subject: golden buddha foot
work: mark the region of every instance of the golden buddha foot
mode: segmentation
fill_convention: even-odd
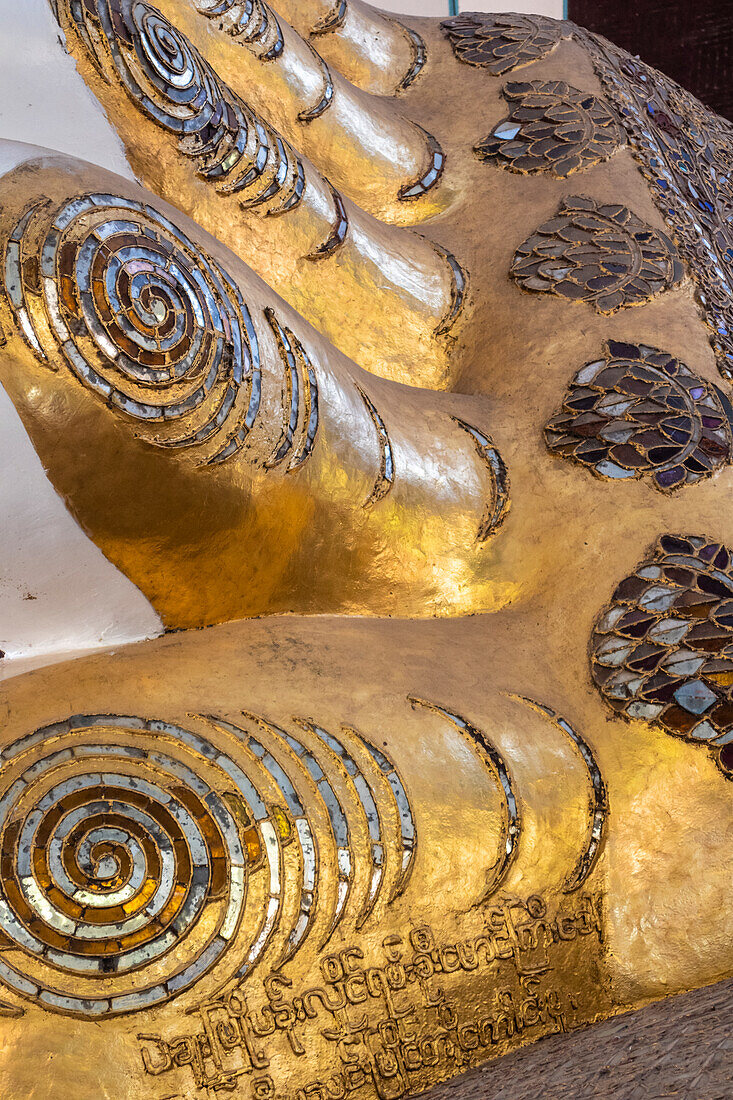
[[[398,21],[353,0],[284,0],[277,11],[260,0],[30,0],[21,17],[36,32],[50,95],[23,118],[24,143],[0,141],[0,555],[0,668],[0,1097],[4,1100],[195,1100],[229,1095],[257,1100],[393,1100],[523,1045],[733,975],[733,520],[724,504],[733,490],[733,228],[733,129],[660,74],[575,25],[523,14]]]

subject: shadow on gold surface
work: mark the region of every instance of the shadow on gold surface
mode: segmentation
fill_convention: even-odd
[[[572,24],[533,16],[472,14],[403,26],[355,0],[268,5],[262,0],[53,0],[67,48],[119,134],[141,187],[57,154],[39,155],[0,178],[0,375],[53,485],[90,539],[145,595],[171,632],[162,639],[12,677],[0,685],[0,1094],[4,1100],[186,1100],[230,1094],[264,1100],[394,1100],[528,1043],[730,975],[733,721],[733,516],[720,502],[733,489],[731,129],[664,77]]]

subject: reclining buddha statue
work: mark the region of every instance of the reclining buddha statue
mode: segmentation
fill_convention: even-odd
[[[3,1100],[207,1100],[393,1100],[553,1033],[566,1032],[733,975],[733,507],[733,146],[733,128],[661,74],[573,23],[513,14],[399,20],[353,0],[122,0],[28,0],[5,7],[6,56],[0,154],[0,668],[0,1095]]]

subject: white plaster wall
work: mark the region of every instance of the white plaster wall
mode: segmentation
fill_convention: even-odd
[[[459,11],[471,12],[475,11],[496,13],[501,12],[518,12],[528,14],[540,14],[559,19],[563,18],[563,0],[489,0],[459,0]],[[418,16],[433,16],[446,17],[449,12],[448,0],[386,0],[382,0],[374,5],[384,10]],[[276,1],[273,6],[278,7]]]
[[[11,401],[0,386],[0,651],[0,678],[78,651],[115,645],[159,634],[163,628],[158,616],[138,589],[104,557],[75,521],[49,481]],[[120,141],[60,43],[59,30],[47,0],[0,0],[0,177],[39,152],[38,145],[92,161],[128,178],[132,178]]]
[[[74,61],[61,44],[60,31],[47,0],[0,0],[0,138],[29,143],[60,151],[95,163],[132,179],[119,137],[107,121],[99,104],[77,72]]]
[[[67,655],[154,636],[163,630],[159,617],[142,594],[101,552],[79,527],[52,486],[9,398],[0,386],[0,651],[0,678]],[[132,180],[120,141],[61,44],[59,30],[47,0],[0,0],[0,177],[39,152],[41,146],[94,162]]]
[[[122,644],[161,634],[163,628],[158,616],[142,593],[108,560],[81,529],[51,485],[12,402],[0,384],[0,652],[0,680],[33,667],[97,648]],[[37,146],[0,140],[0,177],[42,151]],[[111,167],[118,152],[108,140],[103,151]],[[65,110],[73,116],[74,90]],[[66,123],[70,135],[72,130],[70,117]]]
[[[5,391],[0,388],[0,648],[6,655],[0,662],[0,674],[11,670],[14,659],[56,655],[64,651],[109,646],[160,634],[162,627],[158,616],[138,589],[107,559],[76,523],[50,483],[20,419]]]

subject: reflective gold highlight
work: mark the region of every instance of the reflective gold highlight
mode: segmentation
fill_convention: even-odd
[[[2,1099],[95,1100],[198,1100],[223,1094],[264,1100],[396,1100],[531,1042],[732,974],[733,739],[733,414],[730,129],[666,78],[572,24],[524,15],[477,13],[404,25],[357,1],[256,0],[57,0],[59,23],[79,71],[119,133],[142,188],[59,154],[39,155],[0,178],[0,375],[55,489],[94,544],[149,600],[170,633],[154,641],[13,676],[0,686],[0,990]]]
[[[169,627],[192,627],[254,614],[281,612],[319,613],[338,607],[353,613],[446,614],[506,603],[515,579],[487,577],[478,529],[483,513],[505,498],[469,438],[425,395],[369,379],[325,342],[261,287],[235,256],[217,245],[209,256],[195,241],[202,233],[191,223],[185,229],[112,176],[58,159],[24,166],[3,182],[2,238],[8,279],[3,304],[14,333],[3,355],[2,377],[55,484],[93,540],[144,592]],[[80,469],[71,438],[81,436],[92,468]],[[431,459],[417,458],[429,437]],[[337,515],[342,536],[330,538]],[[316,575],[308,563],[323,562]]]

